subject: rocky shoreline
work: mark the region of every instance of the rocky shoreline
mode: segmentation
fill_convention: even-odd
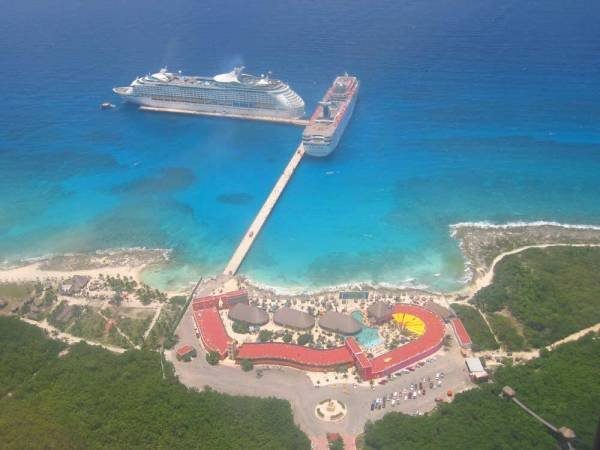
[[[490,270],[495,258],[502,254],[526,247],[546,245],[573,245],[600,244],[600,227],[593,225],[576,225],[545,223],[530,223],[498,225],[482,223],[452,225],[451,230],[451,236],[456,239],[465,258],[465,263],[472,276],[469,285],[475,285],[478,279],[486,275]]]
[[[424,288],[397,286],[386,284],[360,283],[351,283],[312,290],[308,289],[295,292],[287,292],[283,289],[263,285],[243,276],[238,277],[245,286],[258,296],[265,298],[276,296],[283,300],[299,299],[318,296],[326,297],[350,290],[363,290],[371,292],[374,297],[390,298],[395,297],[432,297],[450,299],[462,296],[480,284],[481,279],[489,273],[495,259],[502,255],[525,247],[551,245],[600,245],[600,227],[592,225],[567,225],[544,222],[538,222],[497,225],[486,223],[467,223],[452,225],[450,229],[451,236],[456,239],[465,259],[466,270],[471,273],[471,277],[464,287],[457,292],[438,292]],[[139,278],[142,271],[150,267],[159,267],[169,261],[171,250],[165,249],[128,248],[124,249],[100,250],[93,252],[56,255],[25,261],[16,266],[6,266],[0,270],[0,280],[35,279],[46,276],[54,277],[63,272],[65,276],[78,272],[86,271],[115,273],[121,271],[125,274]],[[189,290],[196,280],[191,280],[181,289]]]

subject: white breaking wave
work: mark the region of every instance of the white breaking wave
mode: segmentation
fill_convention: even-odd
[[[406,283],[404,282],[397,284],[385,282],[357,281],[338,284],[320,287],[299,287],[270,285],[266,283],[258,282],[245,275],[244,278],[250,285],[262,290],[272,291],[279,295],[316,295],[344,290],[387,289],[398,289],[402,290],[411,289],[434,293],[428,285],[416,283],[412,281]]]

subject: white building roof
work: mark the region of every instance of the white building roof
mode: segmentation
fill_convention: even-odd
[[[481,372],[485,372],[485,370],[479,358],[475,357],[470,357],[465,359],[466,364],[469,371],[469,372],[474,373]]]

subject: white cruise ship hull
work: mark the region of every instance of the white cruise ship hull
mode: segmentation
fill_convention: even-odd
[[[251,108],[239,108],[222,105],[212,105],[189,102],[179,102],[158,100],[147,97],[132,96],[114,91],[118,94],[125,100],[131,103],[150,108],[192,113],[238,117],[249,117],[254,118],[258,117],[284,119],[296,119],[301,118],[304,114],[304,110],[279,110]]]
[[[303,144],[306,154],[315,157],[325,157],[332,153],[336,148],[340,140],[344,133],[346,127],[352,116],[356,101],[357,95],[356,93],[352,98],[348,105],[348,109],[337,127],[336,131],[332,137],[330,142],[325,143],[313,142],[303,142]]]

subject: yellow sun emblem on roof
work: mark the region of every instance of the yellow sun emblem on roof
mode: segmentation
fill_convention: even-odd
[[[415,335],[420,336],[425,333],[425,323],[419,318],[411,314],[405,313],[394,313],[393,316],[394,321],[403,329]]]

